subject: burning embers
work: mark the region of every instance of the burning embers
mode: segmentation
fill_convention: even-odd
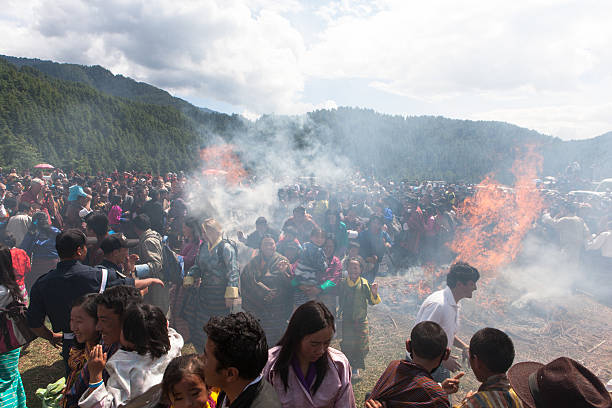
[[[205,176],[223,180],[229,184],[238,184],[247,176],[247,172],[243,167],[242,163],[238,156],[234,151],[234,147],[229,144],[221,144],[201,149],[200,156],[205,164],[202,173]]]
[[[457,255],[456,261],[464,261],[469,263],[490,276],[500,268],[515,259],[521,247],[522,240],[540,214],[543,207],[543,200],[535,185],[535,180],[541,167],[542,158],[532,148],[528,148],[526,154],[515,161],[511,169],[516,179],[513,189],[502,186],[490,174],[478,185],[475,195],[467,198],[458,210],[458,216],[462,221],[462,225],[458,228],[454,239],[450,246]]]

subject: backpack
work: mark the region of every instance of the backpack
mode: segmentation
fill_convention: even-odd
[[[230,268],[225,264],[225,260],[223,256],[223,250],[224,246],[223,244],[227,243],[231,245],[233,248],[235,252],[236,260],[238,259],[238,247],[236,242],[228,238],[222,238],[221,242],[217,245],[216,249],[218,258],[220,264],[224,265],[228,270]]]
[[[185,274],[184,267],[184,260],[182,256],[175,253],[169,246],[167,242],[167,236],[162,241],[162,273],[164,282],[169,283],[181,284]]]

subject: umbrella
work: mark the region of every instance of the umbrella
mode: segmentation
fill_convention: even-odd
[[[51,165],[46,163],[41,163],[34,166],[34,168],[39,169],[54,169],[54,166]]]

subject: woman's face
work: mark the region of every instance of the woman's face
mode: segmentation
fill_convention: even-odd
[[[79,343],[93,343],[98,340],[99,334],[96,328],[97,320],[89,315],[82,306],[76,306],[71,309],[70,320],[70,327],[76,338]]]
[[[261,251],[264,257],[268,258],[272,256],[276,250],[276,246],[274,240],[271,238],[265,238],[262,240],[261,247]]]
[[[173,408],[200,408],[205,407],[210,393],[208,388],[206,385],[198,375],[191,374],[186,376],[172,388],[170,398]]]
[[[305,336],[300,343],[300,348],[298,353],[300,360],[304,360],[314,364],[327,350],[330,344],[334,334],[333,328],[329,326],[316,332]]]

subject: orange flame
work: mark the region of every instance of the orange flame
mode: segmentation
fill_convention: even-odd
[[[538,172],[541,168],[542,158],[530,146],[524,156],[516,160],[511,168],[516,180],[513,189],[500,185],[490,174],[480,183],[474,196],[467,198],[458,210],[458,215],[464,220],[450,246],[458,255],[455,261],[465,261],[479,269],[491,273],[512,261],[520,251],[522,239],[531,228],[543,208],[543,200],[535,185]]]
[[[207,176],[217,176],[224,177],[226,182],[230,184],[237,184],[247,176],[247,172],[244,168],[239,158],[234,151],[234,146],[227,144],[222,144],[208,147],[200,150],[200,157],[204,162],[204,167],[203,174]]]

